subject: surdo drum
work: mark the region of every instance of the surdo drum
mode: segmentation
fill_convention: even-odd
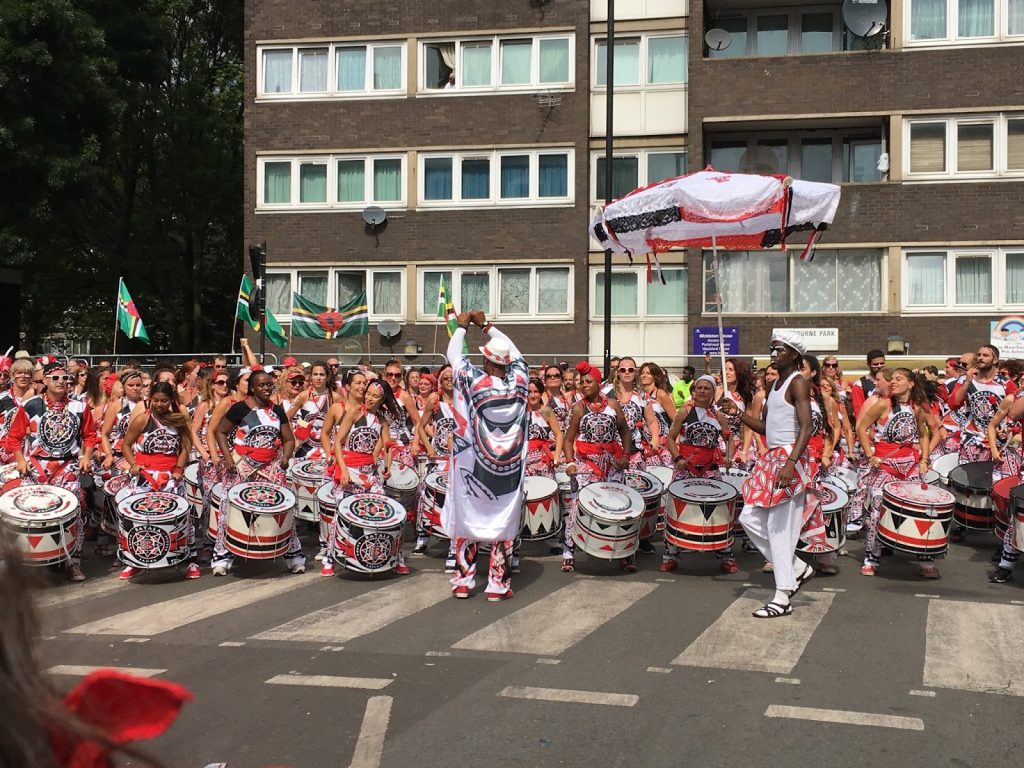
[[[661,466],[648,466],[647,472],[655,477],[662,483],[663,491],[660,503],[660,507],[656,525],[656,531],[663,531],[665,527],[665,511],[669,504],[669,500],[668,487],[672,481],[673,471],[671,467]]]
[[[952,453],[941,456],[932,463],[931,468],[938,476],[936,484],[948,489],[948,481],[950,472],[959,465],[959,453]]]
[[[922,555],[940,555],[948,550],[950,525],[954,516],[955,495],[942,488],[917,481],[894,480],[883,486],[882,509],[878,524],[877,535],[879,542],[901,551]]]
[[[335,554],[345,569],[366,573],[377,573],[393,571],[398,563],[406,511],[397,501],[386,496],[375,494],[358,494],[347,496],[338,503],[336,534],[334,542]]]
[[[564,465],[559,465],[554,474],[554,478],[558,486],[559,494],[559,501],[561,508],[562,516],[568,515],[572,501],[572,481],[570,477],[564,470]]]
[[[425,477],[424,504],[424,516],[431,533],[439,539],[449,539],[442,526],[441,521],[441,513],[446,499],[448,484],[448,474],[435,471],[430,473]]]
[[[1002,542],[1008,527],[1013,524],[1013,513],[1010,508],[1011,492],[1021,483],[1020,475],[1004,478],[994,484],[992,491],[992,497],[994,509],[994,531],[996,539]]]
[[[854,494],[858,488],[858,478],[856,470],[849,467],[835,467],[830,473],[830,478],[839,482],[846,490],[847,494]]]
[[[122,474],[111,477],[103,483],[103,490],[105,503],[103,514],[101,518],[101,529],[106,533],[113,536],[119,536],[119,527],[117,501],[118,494],[128,488],[132,477],[127,474]]]
[[[994,507],[991,496],[993,480],[994,461],[965,463],[951,470],[948,476],[948,487],[955,497],[954,520],[965,528],[980,530],[992,530],[995,526]]]
[[[185,497],[187,501],[191,506],[193,516],[198,519],[202,516],[203,508],[203,495],[201,489],[200,475],[199,470],[200,466],[199,462],[194,462],[186,466],[183,475],[185,486]]]
[[[43,566],[63,562],[77,553],[76,537],[78,529],[79,501],[73,493],[58,487],[36,484],[21,484],[7,490],[0,498],[0,519],[13,536],[26,564]]]
[[[736,515],[736,501],[739,495],[734,486],[726,482],[710,479],[680,479],[669,485],[670,505],[667,509],[665,536],[667,541],[683,549],[695,551],[713,551],[729,549],[733,542],[733,527]]]
[[[319,523],[319,538],[322,543],[329,543],[331,527],[338,508],[338,499],[334,494],[334,482],[327,482],[319,487],[316,494],[317,511]]]
[[[805,539],[802,532],[796,548],[800,552],[817,554],[839,551],[846,542],[845,529],[846,510],[849,504],[849,497],[845,485],[833,480],[824,480],[817,489],[822,516],[824,520],[826,545],[822,548],[811,543],[810,539]]]
[[[210,495],[211,513],[209,517],[207,532],[210,539],[215,541],[218,535],[219,517],[223,499],[223,483],[217,483],[210,489]]]
[[[225,547],[235,555],[249,559],[272,559],[283,555],[287,552],[294,522],[296,499],[291,491],[278,485],[258,481],[235,484],[227,493],[228,506],[225,539]]]
[[[625,485],[617,483],[597,482],[581,488],[578,493],[576,520],[572,532],[572,538],[575,545],[590,556],[603,559],[621,559],[635,554],[639,540],[645,502],[639,493]]]
[[[650,539],[657,532],[657,521],[662,509],[662,498],[665,489],[663,483],[653,473],[626,469],[624,473],[624,480],[626,485],[639,493],[644,502],[644,512],[641,525],[640,539]]]
[[[742,506],[742,493],[743,483],[750,477],[750,473],[744,470],[733,467],[721,469],[721,480],[731,485],[736,489],[737,495],[734,505],[736,507],[735,518],[733,525],[733,534],[734,538],[744,539],[748,538],[745,530],[739,520],[739,510]]]
[[[385,485],[385,495],[397,501],[406,511],[408,522],[413,522],[415,518],[416,503],[419,478],[416,471],[396,462],[391,462],[390,475]]]
[[[538,476],[524,477],[524,498],[523,513],[524,523],[521,539],[526,540],[540,540],[549,538],[557,534],[561,528],[561,520],[558,485],[554,479]]]
[[[316,496],[317,491],[324,481],[324,474],[326,467],[326,462],[320,458],[310,460],[300,460],[291,464],[289,468],[289,479],[294,484],[296,499],[296,519],[315,523],[318,519]]]
[[[143,569],[154,569],[175,566],[187,560],[189,553],[189,517],[192,511],[189,502],[183,497],[166,492],[121,493],[118,503],[118,515],[119,527],[118,538],[120,559],[127,565]]]

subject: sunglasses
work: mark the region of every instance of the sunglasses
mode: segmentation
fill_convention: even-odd
[[[47,377],[54,382],[68,382],[73,381],[75,377],[71,375],[51,375]],[[37,383],[43,383],[41,380]]]
[[[620,367],[617,369],[619,373],[632,373],[636,371],[636,367]]]
[[[834,363],[826,362],[822,364],[824,368],[837,368],[839,367],[838,363]]]
[[[785,351],[786,347],[783,345],[770,345],[768,349],[770,353],[779,353]]]
[[[560,379],[562,378],[561,374],[546,374],[545,377],[547,379]]]
[[[384,375],[385,378],[399,378],[401,375],[401,373],[395,372],[386,372]]]
[[[216,385],[227,385],[228,382],[227,379],[219,379],[214,381],[215,386]]]
[[[287,380],[289,384],[296,386],[302,386],[305,382],[304,378],[297,377],[293,378]]]

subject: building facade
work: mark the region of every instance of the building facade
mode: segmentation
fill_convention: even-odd
[[[288,328],[292,290],[321,305],[338,307],[365,290],[372,324],[369,338],[340,341],[293,340],[295,352],[387,352],[375,328],[384,319],[400,322],[403,333],[391,349],[412,363],[446,347],[436,316],[439,281],[444,279],[456,307],[479,307],[511,330],[524,352],[542,359],[600,356],[603,345],[603,255],[586,235],[587,223],[605,195],[604,143],[608,45],[606,0],[454,0],[435,7],[409,2],[250,0],[246,5],[246,240],[268,242],[268,305]],[[843,184],[841,208],[811,264],[799,262],[799,250],[723,254],[720,284],[727,325],[737,330],[741,354],[763,354],[771,327],[815,328],[843,355],[905,342],[913,354],[944,354],[988,340],[990,321],[1024,311],[1024,4],[1017,0],[896,0],[886,15],[886,32],[866,42],[844,29],[841,4],[769,6],[757,0],[618,0],[615,5],[613,195],[708,165],[727,171],[775,172]],[[612,278],[613,352],[679,365],[693,350],[693,331],[716,324],[709,255],[693,249],[662,256],[664,283],[648,281],[644,263],[616,257]],[[729,32],[729,48],[710,51],[703,40],[710,28]],[[385,209],[387,224],[371,230],[361,215],[370,205]]]

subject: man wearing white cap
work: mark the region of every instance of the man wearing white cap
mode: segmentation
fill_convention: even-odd
[[[489,601],[499,601],[512,597],[510,568],[513,543],[522,526],[523,484],[528,431],[528,368],[524,359],[510,339],[487,322],[481,310],[458,314],[458,328],[452,335],[446,356],[453,368],[454,409],[456,423],[445,504],[441,514],[442,525],[454,544],[457,570],[451,582],[455,598],[468,598],[475,583],[477,541],[492,541],[486,596]],[[479,326],[491,339],[480,350],[484,357],[482,369],[474,367],[463,353],[465,335],[471,323]]]
[[[774,567],[776,591],[772,600],[752,613],[755,618],[772,618],[792,614],[791,598],[815,571],[794,555],[803,522],[805,486],[809,479],[806,450],[811,434],[810,386],[799,372],[801,357],[806,351],[805,340],[798,334],[786,330],[773,333],[770,349],[772,360],[779,372],[779,378],[770,389],[766,398],[762,419],[756,419],[737,409],[733,402],[726,400],[722,408],[728,415],[736,414],[747,427],[766,436],[767,452],[759,458],[752,474],[743,486],[744,506],[739,518],[750,540]]]

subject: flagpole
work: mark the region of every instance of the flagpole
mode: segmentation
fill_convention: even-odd
[[[235,342],[237,330],[238,318],[238,300],[241,294],[242,286],[244,282],[244,271],[243,273],[243,277],[239,284],[238,296],[236,296],[235,310],[231,338],[231,356],[233,357],[235,353]]]
[[[115,359],[115,365],[116,363],[116,347],[118,324],[119,319],[118,314],[121,286],[123,282],[123,277],[119,277],[118,287],[115,298],[115,318],[113,340],[113,346],[112,355]]]

